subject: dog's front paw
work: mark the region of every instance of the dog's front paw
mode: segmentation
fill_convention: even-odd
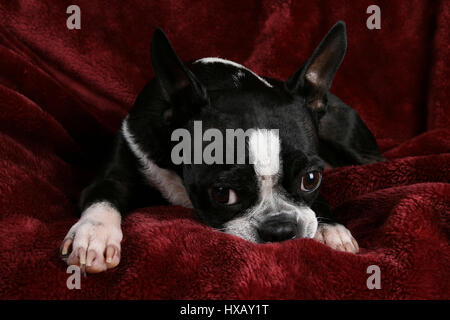
[[[340,224],[320,224],[316,233],[314,239],[336,250],[340,251],[344,251],[348,252],[355,253],[359,252],[359,247],[357,241],[354,239],[349,230]]]
[[[73,225],[63,241],[61,248],[61,255],[68,265],[78,265],[83,271],[85,270],[89,273],[98,273],[117,266],[120,261],[121,240],[123,236],[120,225],[120,213],[112,207],[106,203],[97,203],[86,209],[79,221]]]

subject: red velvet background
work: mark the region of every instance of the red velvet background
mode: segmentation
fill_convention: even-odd
[[[73,1],[23,1],[0,2],[0,298],[66,299],[113,298],[204,299],[208,298],[291,299],[395,299],[450,298],[449,269],[450,172],[449,41],[450,2],[442,1],[174,1],[75,1],[81,8],[81,30],[68,30],[66,9]],[[358,111],[375,135],[388,162],[332,170],[325,175],[323,193],[333,206],[336,217],[350,228],[363,250],[357,255],[337,252],[312,240],[300,239],[277,244],[257,245],[213,230],[195,221],[190,210],[169,206],[151,207],[135,211],[123,220],[124,241],[121,265],[114,270],[82,279],[82,290],[66,289],[66,267],[59,257],[59,244],[76,218],[76,202],[80,191],[94,175],[95,148],[105,143],[117,129],[138,92],[152,76],[149,54],[149,44],[154,28],[159,25],[165,30],[181,58],[185,60],[209,56],[219,56],[244,64],[259,74],[285,79],[301,65],[333,24],[340,19],[347,23],[348,51],[331,90]],[[368,30],[366,9],[371,3],[381,6],[382,30]],[[366,286],[367,266],[380,265],[382,290],[369,290]]]

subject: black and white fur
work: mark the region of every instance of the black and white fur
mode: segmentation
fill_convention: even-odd
[[[358,245],[348,229],[332,220],[327,203],[319,195],[318,185],[325,165],[338,166],[369,163],[383,160],[373,136],[355,111],[329,92],[333,78],[344,56],[346,49],[345,23],[338,22],[325,37],[308,61],[285,82],[264,78],[235,62],[217,58],[205,58],[185,64],[180,61],[161,29],[155,31],[151,46],[151,58],[156,77],[147,84],[137,98],[134,106],[122,123],[110,160],[94,182],[83,191],[81,198],[82,217],[70,230],[63,242],[61,251],[68,263],[84,266],[88,272],[99,272],[116,266],[120,262],[121,215],[136,207],[145,206],[151,188],[156,188],[168,202],[194,209],[199,220],[215,228],[257,243],[287,240],[291,238],[314,238],[338,250],[358,253]],[[178,128],[186,128],[192,133],[195,120],[202,121],[203,129],[215,128],[224,133],[226,129],[254,129],[247,141],[246,150],[255,162],[243,164],[190,164],[174,165],[170,158],[172,146],[171,133]],[[304,184],[317,186],[309,189]]]

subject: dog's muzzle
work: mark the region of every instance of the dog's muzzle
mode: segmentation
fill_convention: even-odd
[[[268,218],[262,222],[259,226],[257,230],[260,238],[263,242],[278,242],[288,240],[296,237],[298,228],[297,221],[292,215],[288,215],[283,213],[272,217]]]

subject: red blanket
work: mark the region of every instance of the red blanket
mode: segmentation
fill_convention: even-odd
[[[450,3],[446,1],[250,1],[107,1],[77,0],[81,13],[81,30],[67,30],[66,25],[68,1],[44,1],[19,0],[0,2],[0,298],[65,299],[69,298],[248,299],[395,299],[450,298],[449,238],[450,200],[450,182],[449,33]],[[210,56],[220,56],[243,64],[262,75],[285,79],[301,65],[333,24],[339,19],[347,23],[349,45],[346,57],[334,81],[332,91],[358,111],[378,140],[387,162],[331,170],[325,175],[322,192],[332,205],[335,216],[351,230],[363,250],[357,255],[337,252],[311,239],[298,239],[281,243],[258,245],[213,230],[194,220],[191,210],[172,206],[155,206],[135,211],[123,219],[123,259],[117,269],[82,278],[80,290],[66,288],[66,266],[59,256],[59,246],[68,229],[77,219],[76,203],[80,191],[92,178],[100,149],[118,128],[138,92],[152,76],[149,54],[149,44],[154,28],[161,25],[184,60]],[[368,30],[366,8],[375,2],[381,7],[381,30]],[[370,264],[379,266],[381,273],[381,289],[369,290],[366,284]]]

